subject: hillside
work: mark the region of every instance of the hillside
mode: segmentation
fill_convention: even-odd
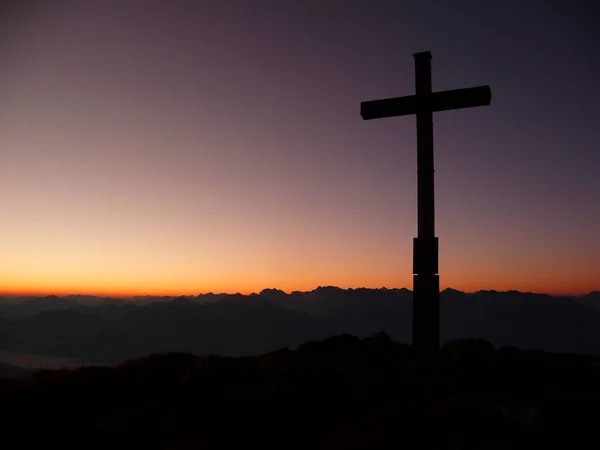
[[[29,444],[59,445],[62,449],[79,447],[85,438],[85,448],[143,448],[148,449],[235,448],[337,449],[430,448],[537,448],[552,444],[576,447],[593,438],[600,414],[600,360],[594,357],[503,348],[497,351],[484,340],[454,341],[433,357],[416,356],[410,347],[393,342],[383,332],[361,340],[348,334],[305,344],[295,351],[283,349],[256,357],[237,358],[203,357],[182,353],[157,354],[123,363],[118,368],[91,368],[41,372],[29,378],[0,382],[0,402],[8,413],[3,420],[5,440]]]

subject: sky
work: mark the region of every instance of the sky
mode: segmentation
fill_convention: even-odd
[[[5,7],[0,31],[0,294],[190,295],[205,292],[256,292],[268,287],[292,291],[333,284],[342,287],[412,287],[412,241],[416,234],[416,133],[414,116],[365,121],[359,115],[361,101],[414,94],[414,52],[431,51],[433,91],[491,85],[491,106],[434,113],[436,196],[436,234],[440,240],[440,288],[516,290],[560,294],[581,294],[600,289],[600,126],[600,88],[597,83],[600,58],[599,6],[593,1],[526,2],[522,1],[344,0],[103,1],[65,0],[58,5],[32,1]]]

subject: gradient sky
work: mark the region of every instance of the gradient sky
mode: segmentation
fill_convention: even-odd
[[[0,26],[0,293],[172,294],[208,292],[255,292],[267,287],[304,291],[320,285],[412,288],[412,239],[416,234],[416,133],[414,116],[363,122],[359,114],[360,101],[414,94],[413,52],[432,51],[434,91],[490,84],[493,96],[489,107],[435,114],[436,200],[441,286],[470,291],[488,289],[578,294],[600,289],[600,164],[599,9],[594,2],[367,0],[64,1],[43,7],[14,8]]]

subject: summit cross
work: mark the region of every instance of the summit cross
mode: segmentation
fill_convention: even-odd
[[[438,239],[435,235],[434,157],[433,150],[433,112],[484,106],[488,106],[491,101],[491,90],[489,86],[483,86],[446,91],[432,92],[431,69],[431,61],[432,57],[430,52],[414,53],[416,95],[362,102],[360,112],[362,119],[368,120],[416,114],[417,143],[418,233],[413,242],[413,345],[418,351],[431,352],[440,348],[440,319],[438,258],[439,254]]]

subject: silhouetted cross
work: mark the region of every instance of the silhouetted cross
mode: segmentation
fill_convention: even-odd
[[[413,243],[413,345],[420,350],[428,352],[438,349],[440,344],[439,296],[438,254],[438,239],[435,235],[434,168],[433,145],[433,112],[490,105],[491,99],[491,90],[489,86],[484,86],[440,92],[432,92],[431,72],[431,52],[421,52],[413,55],[415,60],[415,79],[416,95],[363,102],[361,104],[361,117],[367,120],[416,114],[417,133],[418,236]]]

